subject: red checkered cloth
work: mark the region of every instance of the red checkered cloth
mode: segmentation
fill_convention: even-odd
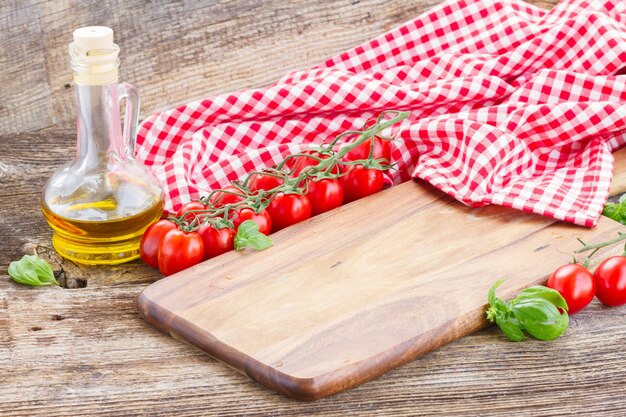
[[[519,0],[450,0],[400,27],[308,70],[292,72],[269,87],[209,97],[145,119],[138,133],[137,158],[151,168],[166,189],[168,209],[177,209],[180,205],[245,176],[248,171],[277,164],[285,155],[329,140],[345,130],[357,128],[386,109],[411,110],[410,118],[382,133],[396,136],[392,156],[398,167],[386,175],[389,184],[419,177],[469,206],[498,204],[587,226],[595,225],[608,196],[613,166],[612,152],[626,143],[626,75],[618,75],[626,65],[626,3],[622,0],[565,0],[548,12]]]

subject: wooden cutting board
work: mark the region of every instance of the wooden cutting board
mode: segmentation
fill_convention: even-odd
[[[231,252],[154,283],[141,293],[138,300],[139,311],[146,321],[173,337],[192,344],[275,391],[296,399],[313,400],[354,387],[438,347],[486,326],[484,313],[488,289],[497,279],[507,279],[497,294],[508,298],[527,286],[544,282],[555,267],[571,260],[570,253],[580,246],[576,237],[592,243],[613,238],[624,226],[603,217],[596,228],[590,230],[538,216],[500,207],[468,208],[423,183],[408,182],[273,234],[274,247],[262,252]],[[596,261],[621,249],[614,248],[595,256]]]

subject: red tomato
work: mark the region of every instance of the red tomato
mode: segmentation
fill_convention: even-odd
[[[280,178],[272,175],[266,174],[254,174],[251,179],[249,184],[249,188],[252,193],[254,193],[259,190],[263,190],[268,191],[273,189],[277,187],[283,183],[283,180]]]
[[[272,220],[272,231],[277,231],[294,224],[310,218],[311,214],[311,204],[308,198],[303,195],[278,193],[270,204],[267,210],[269,213]]]
[[[297,177],[307,166],[314,166],[321,162],[314,158],[326,159],[330,156],[318,153],[320,152],[310,150],[302,151],[302,154],[311,155],[315,157],[301,156],[288,159],[286,166],[292,171],[292,176]],[[334,173],[339,173],[339,167],[335,166],[332,171]]]
[[[243,208],[236,211],[232,220],[236,231],[241,223],[247,220],[252,220],[256,222],[259,227],[259,232],[260,232],[266,235],[270,235],[272,228],[272,220],[270,215],[267,210],[263,210],[256,214],[253,209],[249,208]]]
[[[243,200],[245,198],[242,196],[243,192],[235,186],[227,186],[227,187],[218,192],[215,192],[210,199],[209,204],[214,207],[218,208],[222,207],[227,204],[235,204]]]
[[[233,249],[234,245],[234,238],[236,234],[235,229],[227,228],[215,229],[210,223],[204,223],[197,231],[201,238],[202,238],[204,250],[204,260],[209,259],[227,252]]]
[[[158,250],[160,242],[165,234],[172,230],[177,229],[177,225],[170,220],[162,219],[152,224],[145,230],[140,243],[140,256],[145,263],[155,268],[158,268]]]
[[[375,137],[364,142],[353,149],[344,156],[344,159],[348,161],[363,160],[368,159],[370,154],[372,139],[374,142],[374,147],[372,155],[373,159],[383,158],[386,159],[387,163],[391,163],[391,141],[382,139]]]
[[[617,306],[626,304],[626,257],[622,256],[613,256],[602,261],[595,271],[594,276],[596,280],[596,296],[602,303],[608,306]]]
[[[197,232],[186,232],[178,229],[174,229],[165,234],[160,243],[158,251],[158,263],[159,269],[163,275],[167,276],[188,268],[202,261],[204,254],[203,240]]]
[[[176,213],[176,217],[181,217],[186,213],[191,211],[202,210],[207,210],[207,206],[202,203],[198,201],[190,202],[182,206]],[[190,223],[196,218],[200,215],[201,218],[203,213],[189,213],[184,217],[187,222]]]
[[[568,314],[574,314],[582,310],[591,302],[595,295],[596,291],[595,281],[592,274],[585,268],[578,264],[568,264],[557,268],[551,275],[547,282],[547,286],[557,291],[563,296],[569,306]]]
[[[344,195],[344,204],[378,192],[382,190],[384,185],[383,175],[380,170],[370,169],[365,168],[363,165],[355,165],[347,168],[347,173],[340,178],[340,183],[343,189]]]
[[[338,179],[323,179],[318,181],[310,180],[308,184],[308,190],[306,195],[310,202],[313,216],[330,210],[340,206],[343,201],[343,190]]]

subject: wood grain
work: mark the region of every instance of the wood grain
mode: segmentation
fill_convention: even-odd
[[[500,292],[506,298],[533,284],[544,283],[551,272],[562,263],[563,253],[572,253],[579,245],[575,238],[591,241],[607,241],[624,226],[604,217],[594,229],[584,229],[538,216],[500,207],[470,208],[423,184],[408,182],[294,226],[274,235],[275,246],[263,252],[232,253],[203,263],[153,284],[143,291],[138,302],[142,316],[160,330],[198,347],[270,388],[301,401],[318,399],[358,385],[451,341],[484,327],[485,294],[496,279],[503,277],[508,279]],[[599,257],[620,253],[622,248],[615,247]]]
[[[258,36],[246,25],[231,25],[228,36],[239,36],[239,46],[232,48],[227,40],[215,46],[208,45],[219,25],[206,29],[210,15],[221,16],[241,14],[250,2],[234,1],[151,3],[107,0],[81,2],[7,1],[0,2],[0,127],[7,135],[0,135],[0,391],[0,415],[5,416],[265,416],[469,416],[594,416],[623,417],[626,407],[625,309],[603,307],[596,301],[572,319],[567,335],[553,342],[509,343],[493,326],[463,338],[347,392],[314,402],[298,403],[263,388],[197,349],[154,331],[137,315],[136,295],[161,275],[138,262],[115,268],[85,268],[60,261],[50,249],[50,233],[36,205],[45,179],[74,152],[73,99],[65,57],[67,37],[76,25],[100,23],[114,25],[123,50],[122,78],[140,87],[145,114],[208,93],[269,83],[289,69],[306,67],[411,18],[437,1],[403,1],[355,0],[351,2],[298,2],[278,8],[279,1],[256,1],[259,25],[266,25],[275,8],[284,19]],[[77,289],[28,289],[11,283],[5,273],[9,261],[37,251],[52,260],[57,273]],[[195,62],[177,72],[157,63],[166,59],[178,37],[185,50],[193,50]],[[64,128],[28,134],[16,133],[52,125]],[[532,1],[536,5],[550,8],[558,0]],[[215,53],[238,57],[232,60],[214,60]],[[129,61],[144,63],[131,74]],[[289,59],[281,59],[282,47],[289,47]],[[132,36],[141,48],[127,47]],[[200,29],[190,30],[196,21],[204,22]],[[54,60],[47,55],[51,47],[58,55]],[[54,103],[48,85],[54,84]],[[239,53],[246,41],[251,47]],[[213,69],[205,78],[204,67]],[[263,46],[266,54],[255,54]],[[626,172],[622,164],[615,172]],[[306,26],[318,29],[314,34]]]
[[[121,48],[120,78],[138,87],[142,102],[141,113],[143,117],[193,99],[209,95],[270,84],[291,70],[306,68],[399,25],[441,1],[437,0],[401,0],[390,2],[381,0],[321,1],[295,0],[186,1],[146,3],[139,0],[126,1],[118,0],[80,2],[23,0],[0,2],[0,83],[0,133],[36,130],[47,127],[74,127],[75,115],[72,76],[68,61],[68,46],[74,28],[96,24],[109,26],[114,29],[116,42]]]

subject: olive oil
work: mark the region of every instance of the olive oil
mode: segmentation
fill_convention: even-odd
[[[113,42],[113,30],[103,27],[86,27],[74,31],[74,42],[70,44],[70,59],[76,85],[77,121],[77,149],[75,159],[58,169],[47,182],[42,195],[41,206],[45,218],[53,230],[52,244],[61,256],[79,263],[94,265],[100,264],[111,265],[123,263],[139,257],[139,245],[142,234],[149,225],[161,217],[163,210],[163,192],[148,169],[133,159],[140,98],[134,88],[126,83],[118,84],[119,48]],[[122,99],[126,99],[126,114],[123,133],[121,129],[119,106]]]
[[[52,243],[56,251],[63,257],[78,263],[95,265],[100,264],[115,265],[139,258],[139,245],[142,234],[149,225],[160,218],[163,212],[163,200],[155,198],[152,194],[133,184],[122,184],[105,199],[89,202],[79,201],[51,201],[49,205],[43,200],[42,205],[43,214],[53,231]],[[134,197],[130,200],[125,196],[120,199],[120,195],[129,192]]]

